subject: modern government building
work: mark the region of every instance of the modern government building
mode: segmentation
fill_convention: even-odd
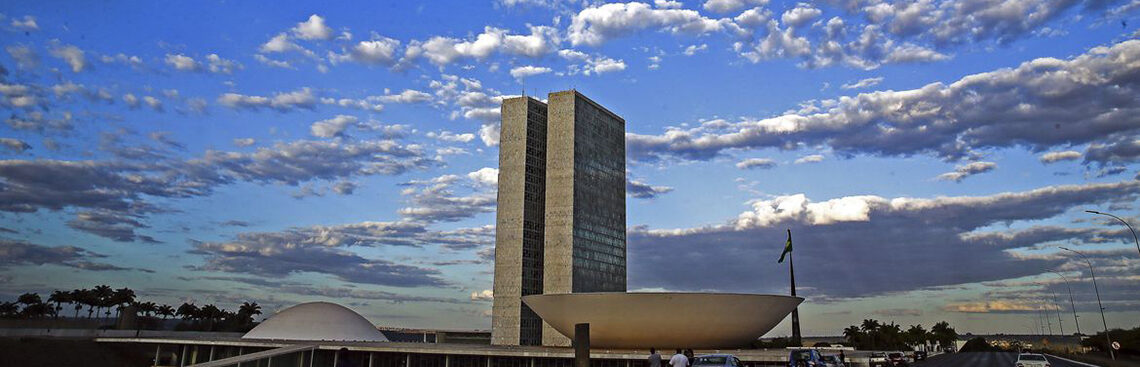
[[[749,366],[779,364],[787,358],[783,350],[741,349],[773,328],[804,299],[772,295],[697,293],[627,293],[625,138],[625,119],[574,90],[549,93],[545,102],[528,96],[506,99],[502,103],[491,335],[481,331],[405,330],[380,329],[354,311],[329,301],[304,303],[282,310],[245,334],[117,330],[98,331],[96,341],[108,343],[140,343],[154,347],[154,366],[331,366],[335,365],[413,367],[571,366],[575,353],[570,344],[578,324],[589,324],[590,365],[595,366],[644,366],[648,348],[693,348],[701,352],[731,352]]]
[[[570,340],[547,324],[521,300],[523,296],[551,293],[626,292],[625,120],[574,90],[549,93],[547,104],[527,96],[503,100],[502,107],[496,229],[492,339],[493,345],[527,345],[570,346]]]

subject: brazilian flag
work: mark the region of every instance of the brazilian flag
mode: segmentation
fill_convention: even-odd
[[[792,241],[790,229],[788,229],[788,237],[785,248],[784,249],[779,260],[778,259],[778,263],[782,263],[784,260],[786,255],[792,252]]]

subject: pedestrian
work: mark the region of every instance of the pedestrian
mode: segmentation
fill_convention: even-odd
[[[672,367],[688,367],[689,362],[685,355],[683,354],[681,349],[676,349],[676,354],[671,357],[669,364]]]
[[[655,348],[650,348],[650,354],[648,358],[648,367],[662,367],[661,362],[662,364],[662,359],[661,355],[657,352]]]
[[[695,358],[694,353],[692,349],[686,349],[684,353],[685,356],[690,367],[695,361]]]
[[[846,364],[845,359],[845,355],[843,351],[841,349],[838,357],[840,362],[844,365]]]

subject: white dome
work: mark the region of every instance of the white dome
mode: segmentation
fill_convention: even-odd
[[[387,342],[387,338],[368,320],[354,311],[338,304],[327,302],[311,302],[296,305],[279,312],[245,334],[242,338],[247,339],[324,341],[364,341]]]

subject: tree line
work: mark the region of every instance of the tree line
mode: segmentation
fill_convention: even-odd
[[[254,325],[254,316],[262,314],[261,307],[255,302],[245,302],[235,311],[229,311],[212,304],[200,306],[190,303],[184,303],[176,308],[170,305],[139,301],[134,291],[128,288],[115,289],[106,285],[101,285],[88,289],[77,289],[70,291],[53,291],[45,300],[37,293],[25,293],[17,297],[16,302],[0,302],[0,318],[17,319],[38,319],[66,317],[64,310],[74,310],[73,319],[80,319],[81,312],[85,311],[87,319],[102,317],[110,318],[113,310],[116,319],[127,306],[133,306],[140,317],[149,318],[160,318],[178,317],[184,320],[174,328],[181,330],[222,331],[234,331],[247,330]]]
[[[934,324],[929,331],[920,325],[911,325],[905,330],[899,325],[892,322],[888,324],[871,319],[864,319],[860,325],[853,325],[844,329],[843,335],[849,345],[858,349],[879,350],[899,350],[910,349],[917,346],[931,346],[936,344],[944,347],[953,346],[958,337],[957,332],[945,321]]]

